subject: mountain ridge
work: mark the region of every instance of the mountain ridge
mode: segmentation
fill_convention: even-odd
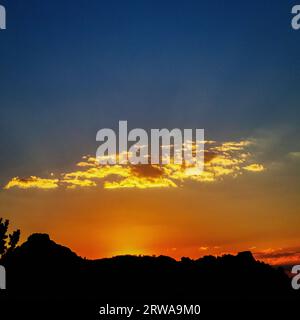
[[[239,298],[244,297],[251,298],[290,297],[295,295],[290,284],[290,280],[281,268],[277,269],[255,259],[250,251],[241,252],[236,255],[224,255],[220,257],[210,256],[205,256],[196,260],[184,257],[179,261],[166,256],[136,256],[128,255],[92,260],[80,257],[68,248],[55,242],[46,234],[32,234],[23,244],[18,247],[2,261],[7,270],[7,285],[8,291],[21,296],[58,297],[70,297],[99,298],[104,297],[133,299],[142,298],[187,298],[198,299],[202,297],[209,298]]]

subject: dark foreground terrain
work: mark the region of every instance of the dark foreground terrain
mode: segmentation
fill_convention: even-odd
[[[54,308],[58,306],[67,308],[69,312],[91,312],[94,316],[90,318],[86,316],[81,319],[97,319],[97,308],[108,303],[139,304],[152,303],[196,303],[203,304],[204,312],[207,304],[206,312],[220,313],[242,309],[241,314],[254,312],[256,306],[263,306],[266,313],[277,310],[282,312],[291,310],[294,306],[300,305],[299,292],[292,289],[290,279],[281,268],[277,269],[255,260],[250,252],[242,252],[235,256],[227,255],[220,257],[207,256],[194,261],[184,257],[180,262],[166,256],[154,257],[121,256],[108,259],[92,260],[83,259],[67,248],[59,245],[52,241],[47,234],[32,234],[29,239],[0,262],[6,267],[7,275],[7,290],[0,290],[0,298],[1,308],[11,314],[38,311],[44,315],[41,319],[53,311],[52,319],[61,319],[58,315],[61,311]]]

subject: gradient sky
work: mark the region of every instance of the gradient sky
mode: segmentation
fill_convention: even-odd
[[[76,1],[0,0],[7,10],[7,30],[0,32],[0,186],[0,215],[11,220],[12,225],[21,228],[23,241],[31,232],[48,232],[54,240],[66,245],[81,255],[93,258],[127,253],[142,254],[166,254],[178,258],[182,256],[195,257],[210,253],[217,254],[251,249],[260,258],[273,263],[300,261],[300,201],[299,197],[300,131],[299,125],[300,111],[300,32],[291,28],[291,9],[295,1],[153,1]],[[94,156],[98,145],[95,140],[96,132],[103,127],[116,128],[119,120],[128,120],[129,128],[204,128],[206,140],[216,141],[218,163],[210,164],[223,172],[212,181],[172,180],[177,187],[104,189],[102,185],[68,188],[59,183],[66,173],[73,173],[79,171],[77,164],[86,155]],[[232,162],[247,153],[249,158],[228,170],[223,160],[224,143],[241,143],[247,141],[252,143],[224,156]],[[57,187],[40,189],[38,180],[35,186],[30,185],[30,175],[42,179],[60,179]],[[260,166],[261,170],[248,170],[244,168],[253,165]],[[18,180],[12,188],[7,187],[15,176]],[[22,180],[27,187],[19,188]]]

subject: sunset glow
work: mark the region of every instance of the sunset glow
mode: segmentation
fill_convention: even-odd
[[[33,233],[48,233],[53,240],[68,247],[81,256],[94,259],[124,254],[165,255],[180,259],[185,256],[195,259],[205,255],[220,255],[250,250],[257,259],[276,265],[300,263],[300,147],[299,32],[291,27],[291,6],[282,1],[254,1],[251,5],[243,1],[188,1],[21,1],[4,1],[7,12],[7,29],[1,30],[0,89],[0,168],[0,216],[10,221],[11,228],[21,230],[21,244]],[[182,141],[181,163],[161,163],[168,157],[160,151],[155,158],[146,142],[126,136],[126,148],[119,147],[125,135],[113,135],[116,141],[112,154],[108,152],[97,158],[99,147],[107,141],[96,138],[103,129],[119,134],[120,123],[126,123],[127,134],[135,129],[144,131],[151,142],[151,132],[162,130],[192,130],[192,137]],[[186,150],[196,151],[199,140],[204,147],[199,154],[204,160],[204,168],[190,163],[183,156]],[[134,152],[131,145],[136,145],[147,163],[121,162]],[[175,138],[159,146],[175,153]],[[104,160],[118,160],[109,165]],[[205,133],[198,138],[197,130]],[[153,157],[160,161],[151,163]]]

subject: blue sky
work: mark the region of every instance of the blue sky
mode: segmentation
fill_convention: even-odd
[[[102,127],[117,127],[118,120],[128,120],[131,127],[155,128],[204,128],[208,138],[221,140],[236,139],[251,136],[255,130],[287,126],[299,137],[297,127],[299,116],[299,91],[300,33],[291,29],[291,9],[295,1],[64,1],[9,1],[1,0],[7,11],[7,30],[0,33],[0,146],[3,151],[0,161],[4,177],[11,175],[11,171],[30,173],[33,168],[43,171],[48,165],[63,167],[83,154],[96,151],[95,133]]]

